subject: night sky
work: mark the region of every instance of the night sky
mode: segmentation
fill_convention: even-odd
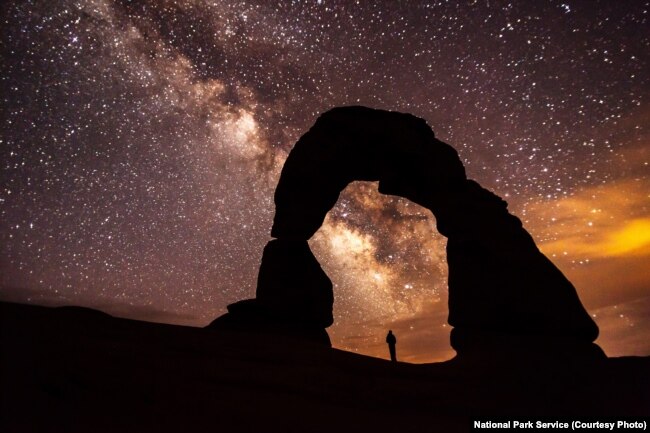
[[[598,342],[610,356],[650,354],[650,150],[649,3],[644,1],[511,1],[436,2],[302,1],[111,1],[24,1],[2,2],[1,62],[2,132],[0,138],[0,299],[44,305],[82,305],[137,319],[202,326],[224,312],[229,303],[254,296],[258,267],[273,219],[273,191],[288,151],[323,111],[342,105],[362,105],[412,113],[427,120],[440,139],[456,147],[471,177],[506,199],[542,249],[570,278],[602,331]],[[335,323],[329,330],[335,347],[387,358],[384,336],[389,328],[397,334],[399,359],[420,363],[450,358],[444,242],[429,212],[408,201],[380,195],[374,183],[356,183],[348,187],[310,244],[335,286]]]

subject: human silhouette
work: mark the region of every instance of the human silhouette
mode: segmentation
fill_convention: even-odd
[[[388,344],[390,353],[391,361],[396,362],[397,362],[396,355],[396,346],[397,340],[395,336],[392,332],[390,329],[386,337],[386,343]]]

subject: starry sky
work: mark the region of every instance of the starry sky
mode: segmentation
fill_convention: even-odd
[[[70,0],[24,0],[2,2],[0,181],[0,300],[48,305],[83,305],[123,317],[204,327],[230,303],[254,296],[257,271],[274,213],[272,194],[290,148],[324,110],[343,105],[362,105],[412,113],[427,120],[440,139],[456,147],[471,177],[506,199],[544,251],[572,281],[602,331],[598,342],[610,356],[650,355],[650,169],[649,3],[644,1],[384,1]],[[380,195],[374,183],[353,183],[344,192],[310,245],[335,285],[335,323],[329,330],[335,347],[386,358],[385,333],[392,328],[398,339],[398,358],[413,362],[441,361],[454,355],[448,342],[445,238],[437,233],[431,213],[406,200]]]

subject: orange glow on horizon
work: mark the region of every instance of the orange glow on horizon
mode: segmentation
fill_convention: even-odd
[[[578,232],[572,235],[568,232],[566,237],[552,242],[542,244],[541,249],[550,256],[561,255],[568,251],[586,258],[595,258],[625,256],[636,256],[650,254],[650,218],[638,218],[623,223],[621,227],[613,226],[608,228],[608,232],[600,233],[596,236]],[[580,235],[584,236],[583,240],[576,237]]]
[[[650,218],[638,219],[628,222],[626,226],[619,231],[611,234],[609,242],[606,246],[606,250],[612,255],[635,254],[644,254],[649,252],[650,248]]]

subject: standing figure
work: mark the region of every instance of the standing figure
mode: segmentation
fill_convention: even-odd
[[[386,343],[388,344],[390,353],[391,361],[396,362],[397,362],[396,355],[396,344],[397,340],[393,333],[392,332],[390,329],[386,337]]]

